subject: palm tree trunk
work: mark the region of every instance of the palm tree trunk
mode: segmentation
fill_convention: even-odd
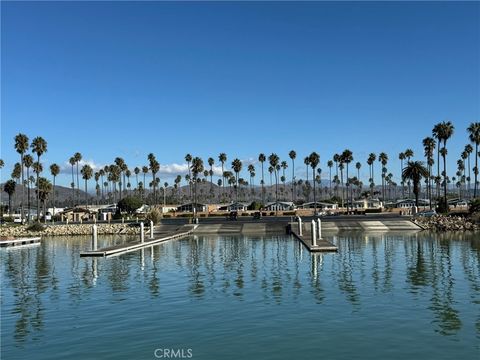
[[[37,182],[36,186],[37,190],[37,222],[40,222],[40,197],[39,180],[39,170],[37,173]],[[37,156],[37,161],[39,165],[40,163],[40,156]],[[45,217],[45,214],[44,215]]]
[[[56,176],[54,176],[53,179],[52,197],[53,207],[52,219],[52,223],[54,223],[55,209],[55,184]]]
[[[447,193],[447,179],[446,160],[446,156],[444,153],[443,157],[444,171],[444,201],[445,209],[448,213]],[[446,148],[446,141],[445,139],[444,144],[445,150]]]
[[[88,200],[87,185],[87,179],[85,179],[85,200],[86,208],[88,208]]]
[[[23,225],[24,215],[24,175],[24,156],[22,152],[21,157],[21,172],[22,190],[21,209],[21,222]]]
[[[478,197],[477,196],[477,178],[479,169],[478,168],[478,145],[476,142],[475,147],[475,163],[474,180],[474,198]]]

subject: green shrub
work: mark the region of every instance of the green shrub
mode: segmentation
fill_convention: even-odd
[[[45,226],[40,223],[36,222],[27,227],[27,231],[36,232],[40,232],[45,230]]]
[[[448,204],[446,207],[443,199],[441,199],[436,208],[436,212],[440,214],[445,214],[449,212]]]
[[[259,210],[262,206],[262,204],[258,202],[254,201],[248,206],[248,208],[246,209],[251,210]]]
[[[154,208],[153,209],[149,211],[146,215],[146,220],[151,221],[152,221],[154,225],[158,224],[162,216],[161,212],[158,209]]]
[[[133,196],[126,196],[119,201],[117,205],[121,212],[125,212],[129,214],[133,214],[136,210],[142,206],[142,201],[140,198]]]
[[[469,206],[469,212],[472,214],[476,212],[480,212],[480,198],[478,198],[470,201]]]
[[[288,216],[294,216],[296,214],[295,211],[285,211],[283,214],[283,215]]]

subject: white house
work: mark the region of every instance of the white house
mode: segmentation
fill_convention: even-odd
[[[197,212],[205,212],[207,211],[207,207],[205,204],[197,203],[187,203],[177,207],[176,211],[179,212],[192,212],[194,208],[196,211]]]
[[[272,202],[267,204],[266,205],[264,208],[265,210],[270,211],[283,211],[294,210],[295,208],[295,204],[294,206],[293,202],[285,202],[280,201],[276,202]]]
[[[244,211],[248,210],[248,206],[250,205],[244,203],[238,202],[233,202],[233,203],[225,205],[219,207],[218,210],[223,211]]]
[[[315,202],[307,202],[309,203],[305,203],[299,208],[306,209],[313,209],[316,207],[317,209],[324,210],[331,210],[338,209],[338,205],[335,203],[316,202],[316,206],[315,207]]]

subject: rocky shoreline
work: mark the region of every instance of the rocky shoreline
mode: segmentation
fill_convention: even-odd
[[[28,226],[16,226],[0,227],[0,236],[5,237],[34,236],[60,236],[83,235],[88,235],[92,234],[92,224],[72,224],[70,225],[46,225],[43,231],[33,231],[27,230]],[[97,224],[97,230],[99,235],[109,235],[113,234],[130,235],[140,234],[140,228],[136,226],[130,226],[127,224]]]
[[[422,228],[426,230],[439,231],[471,231],[478,230],[479,226],[470,219],[465,217],[455,216],[435,215],[431,217],[427,217],[419,216],[414,218],[413,221]]]

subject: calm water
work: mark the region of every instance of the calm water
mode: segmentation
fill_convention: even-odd
[[[480,234],[437,236],[423,233],[415,235],[383,235],[347,234],[329,238],[339,246],[338,254],[311,255],[289,236],[251,237],[197,237],[169,242],[156,247],[107,259],[79,258],[79,251],[90,247],[88,238],[48,238],[38,247],[1,250],[1,359],[153,359],[165,349],[184,350],[183,356],[195,359],[412,359],[478,359],[480,351]]]

